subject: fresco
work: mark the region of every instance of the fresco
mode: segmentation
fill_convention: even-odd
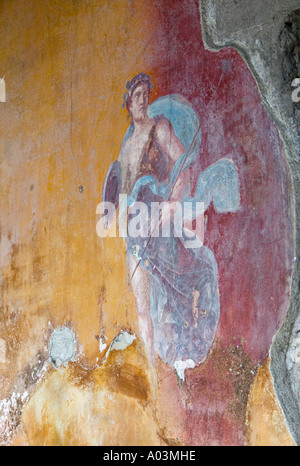
[[[192,222],[200,218],[212,203],[218,213],[235,212],[239,207],[239,184],[237,170],[232,160],[224,158],[207,168],[197,179],[193,195],[191,191],[190,170],[198,156],[201,143],[200,123],[195,112],[181,96],[171,95],[159,98],[149,106],[150,91],[153,86],[149,75],[139,72],[127,85],[128,92],[124,96],[124,102],[132,120],[124,138],[118,162],[113,162],[108,172],[103,196],[106,208],[110,199],[113,215],[108,214],[101,217],[101,222],[106,224],[104,228],[108,229],[111,217],[115,222],[115,208],[118,204],[117,196],[123,196],[126,204],[120,206],[121,218],[127,208],[126,219],[128,226],[126,230],[129,278],[134,292],[139,321],[139,330],[151,360],[155,365],[155,351],[165,363],[175,367],[193,366],[204,361],[213,342],[219,318],[220,306],[216,262],[212,251],[203,245],[204,228],[193,229]],[[141,224],[137,232],[131,229],[132,216],[135,224]],[[190,210],[189,218],[182,218],[182,211],[186,211],[187,206]],[[153,205],[158,212],[156,222],[153,216]],[[163,232],[166,222],[170,222],[168,231]],[[179,212],[181,217],[178,223],[175,219]],[[197,210],[197,203],[203,207],[202,211]],[[137,212],[142,212],[137,221]],[[182,219],[183,227],[179,224]]]
[[[2,194],[0,201],[0,284],[1,288],[0,359],[0,444],[33,445],[212,445],[293,444],[274,393],[269,368],[269,352],[272,340],[286,317],[294,257],[292,195],[290,176],[278,131],[262,105],[256,82],[240,55],[229,47],[214,53],[205,49],[202,41],[199,9],[197,0],[144,0],[34,1],[31,9],[23,12],[21,0],[7,2],[0,18],[3,41],[2,63],[5,70],[6,102],[0,106],[0,174]],[[128,229],[149,233],[141,236],[117,234],[128,207]],[[100,201],[111,201],[117,214],[115,236],[113,217],[99,209]],[[164,214],[152,223],[151,204],[165,202]],[[176,215],[186,202],[192,207],[183,222],[176,223]],[[170,213],[170,236],[161,234]],[[259,413],[271,422],[259,423]],[[100,237],[103,226],[109,235]]]

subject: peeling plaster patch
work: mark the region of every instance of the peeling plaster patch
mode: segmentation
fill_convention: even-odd
[[[38,353],[36,358],[32,363],[25,366],[23,370],[19,374],[16,381],[14,389],[10,398],[0,400],[0,445],[10,445],[12,442],[17,429],[21,422],[21,418],[23,411],[24,405],[28,402],[36,387],[41,381],[47,373],[50,364],[49,361],[44,358],[41,353]]]
[[[29,363],[24,367],[21,378],[24,385],[25,389],[31,391],[43,378],[47,372],[49,367],[49,362],[45,355],[41,353],[38,353],[36,358],[33,362]]]
[[[19,424],[20,415],[22,408],[23,404],[27,401],[29,395],[26,391],[22,394],[13,392],[10,399],[4,399],[0,401],[0,438],[1,444],[9,444]]]
[[[131,345],[136,338],[135,334],[130,334],[127,332],[121,332],[112,342],[110,346],[110,351],[115,350],[119,351],[122,350],[126,349],[127,347]]]
[[[104,361],[105,363],[110,352],[114,350],[119,351],[125,350],[127,347],[131,345],[136,338],[135,334],[130,334],[126,331],[122,331],[112,342],[106,354]]]
[[[51,336],[50,345],[50,358],[55,367],[58,368],[62,365],[67,365],[68,362],[72,360],[75,354],[75,337],[73,332],[65,327],[54,330]]]
[[[101,354],[104,350],[105,350],[107,346],[106,341],[107,341],[107,337],[103,336],[105,337],[100,337],[99,342],[99,350]]]
[[[196,365],[194,361],[190,359],[183,361],[179,360],[175,362],[174,367],[176,371],[179,378],[183,381],[185,380],[185,378],[184,373],[186,369],[194,369]]]
[[[41,353],[38,353],[35,359],[32,363],[28,363],[18,375],[10,397],[0,400],[0,445],[9,445],[11,444],[21,422],[21,418],[24,406],[29,400],[37,385],[45,376],[48,370],[50,363],[47,358],[46,362]]]

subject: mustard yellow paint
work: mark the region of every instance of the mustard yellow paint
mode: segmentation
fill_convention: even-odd
[[[247,418],[247,431],[248,445],[253,446],[297,446],[292,438],[287,426],[283,413],[277,400],[274,390],[273,379],[270,370],[270,361],[268,358],[262,367],[259,368],[257,375],[248,399]]]
[[[0,339],[5,342],[0,369],[0,399],[9,398],[18,377],[24,391],[22,378],[31,377],[29,367],[34,366],[40,354],[47,358],[50,335],[54,328],[67,324],[74,331],[78,343],[76,364],[93,373],[100,363],[99,336],[106,335],[108,345],[123,328],[138,333],[137,316],[132,292],[127,285],[125,247],[122,239],[100,239],[96,233],[96,208],[101,199],[101,192],[106,171],[111,162],[117,158],[128,123],[126,111],[122,109],[122,98],[127,80],[140,71],[152,72],[152,42],[155,19],[152,3],[146,0],[93,0],[86,2],[47,0],[32,0],[29,7],[20,0],[15,0],[2,5],[0,16],[1,43],[0,56],[1,68],[5,69],[7,100],[0,108],[0,141],[1,216],[0,229],[0,265],[3,312],[0,321]],[[150,408],[143,408],[138,400],[125,394],[110,394],[104,385],[98,393],[69,386],[64,374],[54,373],[34,395],[24,414],[24,419],[32,418],[28,436],[16,429],[16,443],[72,443],[101,442],[102,426],[94,427],[100,412],[105,425],[106,410],[114,409],[114,426],[107,426],[103,439],[114,438],[118,432],[129,442],[157,441]],[[57,384],[70,395],[68,403],[78,404],[83,410],[90,409],[92,421],[88,430],[82,423],[63,434],[53,424],[45,438],[39,424],[51,426],[58,405],[52,404],[51,384]],[[135,416],[145,428],[140,428],[137,421],[131,429],[122,420],[125,412],[129,420]],[[42,418],[35,419],[30,409],[39,400]],[[72,425],[72,411],[66,411],[66,417]],[[139,380],[143,380],[145,369],[139,368]],[[36,389],[33,382],[30,393]]]
[[[140,70],[151,72],[153,26],[155,22],[152,3],[147,1],[107,0],[86,2],[33,0],[29,8],[24,8],[24,1],[15,0],[6,4],[0,17],[1,41],[1,65],[5,70],[7,86],[7,103],[0,108],[0,132],[5,138],[0,138],[1,216],[1,238],[4,245],[1,255],[2,294],[8,337],[1,320],[0,338],[8,338],[12,348],[11,380],[48,342],[49,328],[67,324],[71,325],[81,345],[81,357],[84,364],[93,367],[99,357],[99,333],[104,332],[110,342],[124,327],[138,333],[136,311],[133,296],[127,285],[125,247],[122,239],[100,239],[96,233],[96,208],[101,199],[101,192],[106,171],[110,163],[118,157],[120,146],[128,124],[126,111],[122,109],[122,98],[126,81]],[[79,192],[78,186],[83,185],[83,193]]]
[[[22,420],[22,427],[23,435],[16,436],[16,444],[59,446],[98,445],[112,446],[123,445],[152,445],[157,446],[164,445],[158,434],[158,427],[156,423],[151,384],[153,377],[151,370],[145,370],[148,364],[136,341],[132,346],[121,352],[115,351],[111,352],[106,363],[94,370],[84,369],[79,363],[69,363],[68,367],[58,370],[50,369],[45,378],[40,384],[23,411]]]

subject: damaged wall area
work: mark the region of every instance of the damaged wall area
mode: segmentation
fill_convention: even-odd
[[[5,74],[6,101],[0,103],[0,350],[0,444],[5,445],[293,445],[297,444],[298,380],[298,261],[294,261],[298,250],[297,222],[298,174],[297,105],[291,99],[290,81],[297,77],[298,12],[293,13],[297,2],[258,2],[202,0],[144,0],[32,1],[32,8],[24,10],[23,0],[13,0],[0,6],[0,26],[3,36],[0,58],[0,76]],[[129,199],[133,153],[139,147],[141,171],[145,149],[151,171],[157,182],[155,196],[170,188],[175,162],[188,153],[188,198],[205,200],[204,245],[187,253],[178,239],[166,246],[152,242],[144,257],[140,256],[146,243],[115,237],[100,237],[97,233],[97,211],[112,163],[120,161],[121,184]],[[141,107],[149,132],[133,143],[138,127],[131,100],[138,84],[152,90]],[[179,156],[177,160],[159,137],[173,127]],[[119,151],[132,142],[128,165]],[[150,189],[141,191],[148,203]],[[190,124],[181,128],[179,123],[190,118]]]

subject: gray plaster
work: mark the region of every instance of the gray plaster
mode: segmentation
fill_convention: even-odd
[[[278,128],[290,168],[292,189],[290,195],[291,209],[294,222],[295,252],[296,259],[293,276],[289,309],[285,323],[275,337],[270,351],[271,361],[271,372],[273,376],[276,394],[284,413],[291,433],[298,445],[300,445],[300,401],[298,385],[298,361],[292,364],[293,358],[297,360],[295,345],[295,333],[298,329],[300,273],[299,263],[300,259],[300,144],[300,105],[292,102],[292,79],[298,76],[300,64],[295,61],[294,51],[295,45],[300,46],[300,12],[294,11],[300,8],[300,0],[199,0],[203,39],[207,50],[216,51],[226,47],[233,47],[241,54],[256,80],[263,104]]]
[[[135,334],[130,334],[126,331],[122,331],[112,342],[110,346],[110,351],[117,350],[117,351],[121,351],[125,349],[132,344],[135,339],[136,339]]]
[[[112,342],[105,356],[105,358],[103,362],[106,362],[108,356],[111,351],[122,351],[126,349],[127,347],[131,345],[136,338],[135,333],[131,334],[125,331],[122,331]],[[104,346],[102,342],[103,348],[104,349],[106,348],[106,344],[104,342]]]
[[[51,336],[50,343],[50,359],[56,368],[58,368],[62,365],[65,365],[74,358],[75,354],[75,337],[72,331],[65,327],[63,327],[54,330]]]

